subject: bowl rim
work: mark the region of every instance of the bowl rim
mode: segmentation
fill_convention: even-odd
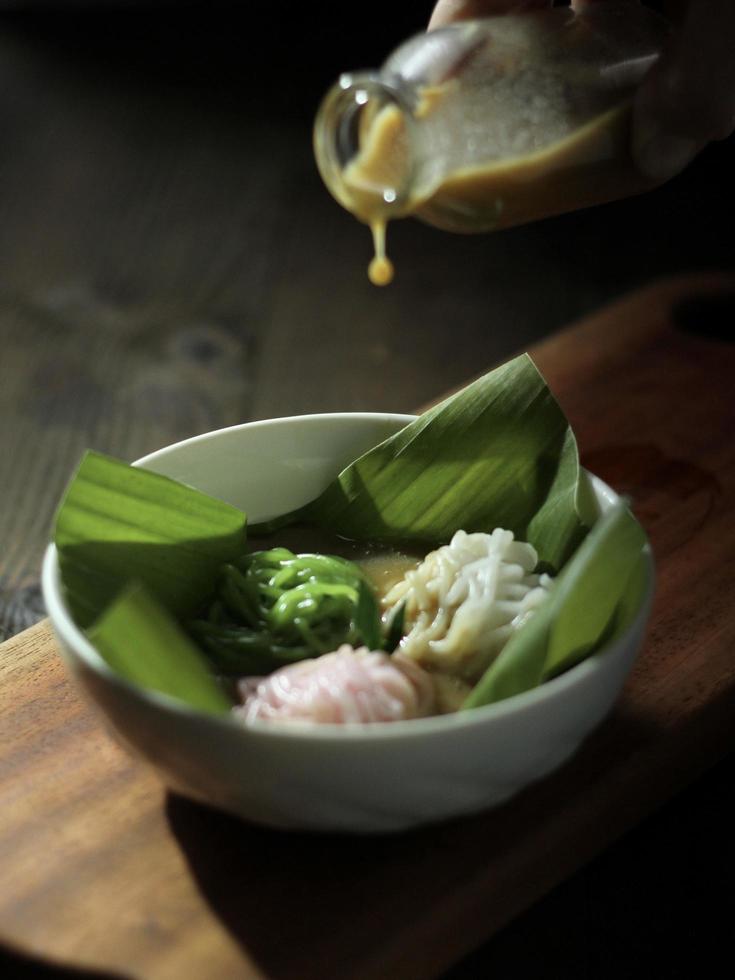
[[[652,603],[655,580],[655,568],[650,543],[645,544],[643,552],[646,557],[646,589],[637,612],[627,630],[613,642],[563,673],[533,688],[491,704],[445,714],[405,720],[353,724],[255,721],[245,725],[233,718],[231,713],[219,715],[198,710],[164,693],[142,688],[119,676],[105,661],[85,634],[74,622],[63,598],[57,549],[52,541],[44,552],[41,581],[43,597],[53,629],[63,643],[83,664],[107,683],[157,710],[238,733],[235,737],[326,742],[381,741],[385,739],[436,736],[533,710],[541,703],[565,696],[567,690],[583,683],[586,678],[602,669],[603,663],[617,654],[627,643],[629,636],[644,629]],[[273,418],[242,423],[199,434],[161,448],[137,459],[131,465],[145,467],[177,449],[206,441],[225,432],[328,419],[359,420],[387,420],[407,424],[418,416],[401,413],[364,412],[331,412]],[[596,495],[613,503],[621,496],[598,477],[586,471],[591,478]]]

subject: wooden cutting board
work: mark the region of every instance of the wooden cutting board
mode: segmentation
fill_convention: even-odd
[[[0,941],[23,953],[128,976],[152,978],[409,978],[434,976],[472,949],[735,746],[735,278],[712,275],[669,281],[639,292],[540,344],[532,352],[576,430],[586,465],[630,497],[652,540],[658,567],[657,595],[647,644],[615,711],[566,768],[496,811],[426,830],[382,839],[290,834],[256,828],[166,793],[143,765],[127,756],[110,738],[99,715],[73,689],[56,654],[45,622],[0,646]]]

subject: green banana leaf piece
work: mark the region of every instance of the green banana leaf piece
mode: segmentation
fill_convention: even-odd
[[[606,513],[592,529],[574,556],[560,574],[549,597],[533,616],[510,640],[477,684],[463,705],[466,709],[490,704],[535,687],[579,662],[629,625],[637,612],[647,583],[647,564],[643,556],[646,534],[622,501]]]
[[[521,355],[498,368],[458,392],[350,464],[315,501],[261,528],[270,531],[291,523],[311,523],[352,539],[447,541],[457,529],[488,532],[499,526],[512,530],[517,538],[533,543],[543,564],[558,571],[598,516],[593,496],[579,462],[576,442],[567,421],[529,355]]]
[[[241,555],[245,544],[246,515],[240,510],[176,481],[94,452],[86,453],[57,511],[54,537],[59,556],[62,581],[71,612],[78,625],[86,628],[102,613],[122,587],[131,581],[141,582],[175,616],[190,614],[212,594],[220,565]]]
[[[232,703],[221,688],[203,656],[167,611],[139,585],[133,585],[125,590],[102,615],[89,631],[89,638],[103,658],[117,674],[136,685],[171,696],[198,710],[218,714],[228,713]]]

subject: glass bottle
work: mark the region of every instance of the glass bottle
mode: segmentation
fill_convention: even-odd
[[[368,271],[373,282],[383,284],[392,278],[392,269],[384,251],[386,221],[411,214],[442,229],[459,232],[480,232],[508,227],[622,197],[653,186],[638,170],[630,157],[630,108],[637,86],[658,56],[668,33],[668,23],[653,11],[625,0],[586,5],[579,13],[563,7],[462,22],[411,38],[396,50],[379,71],[344,74],[326,95],[316,117],[313,146],[320,173],[335,199],[372,228],[376,255]]]

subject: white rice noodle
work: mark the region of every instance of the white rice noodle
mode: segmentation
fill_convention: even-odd
[[[406,624],[410,629],[401,643],[400,653],[428,668],[456,674],[474,682],[498,654],[511,636],[546,598],[553,584],[548,575],[532,574],[538,560],[536,550],[528,543],[514,541],[513,532],[497,528],[492,534],[456,532],[450,543],[429,554],[417,568],[406,573],[404,579],[393,587],[383,600],[386,620],[392,616],[402,603],[406,603]]]

